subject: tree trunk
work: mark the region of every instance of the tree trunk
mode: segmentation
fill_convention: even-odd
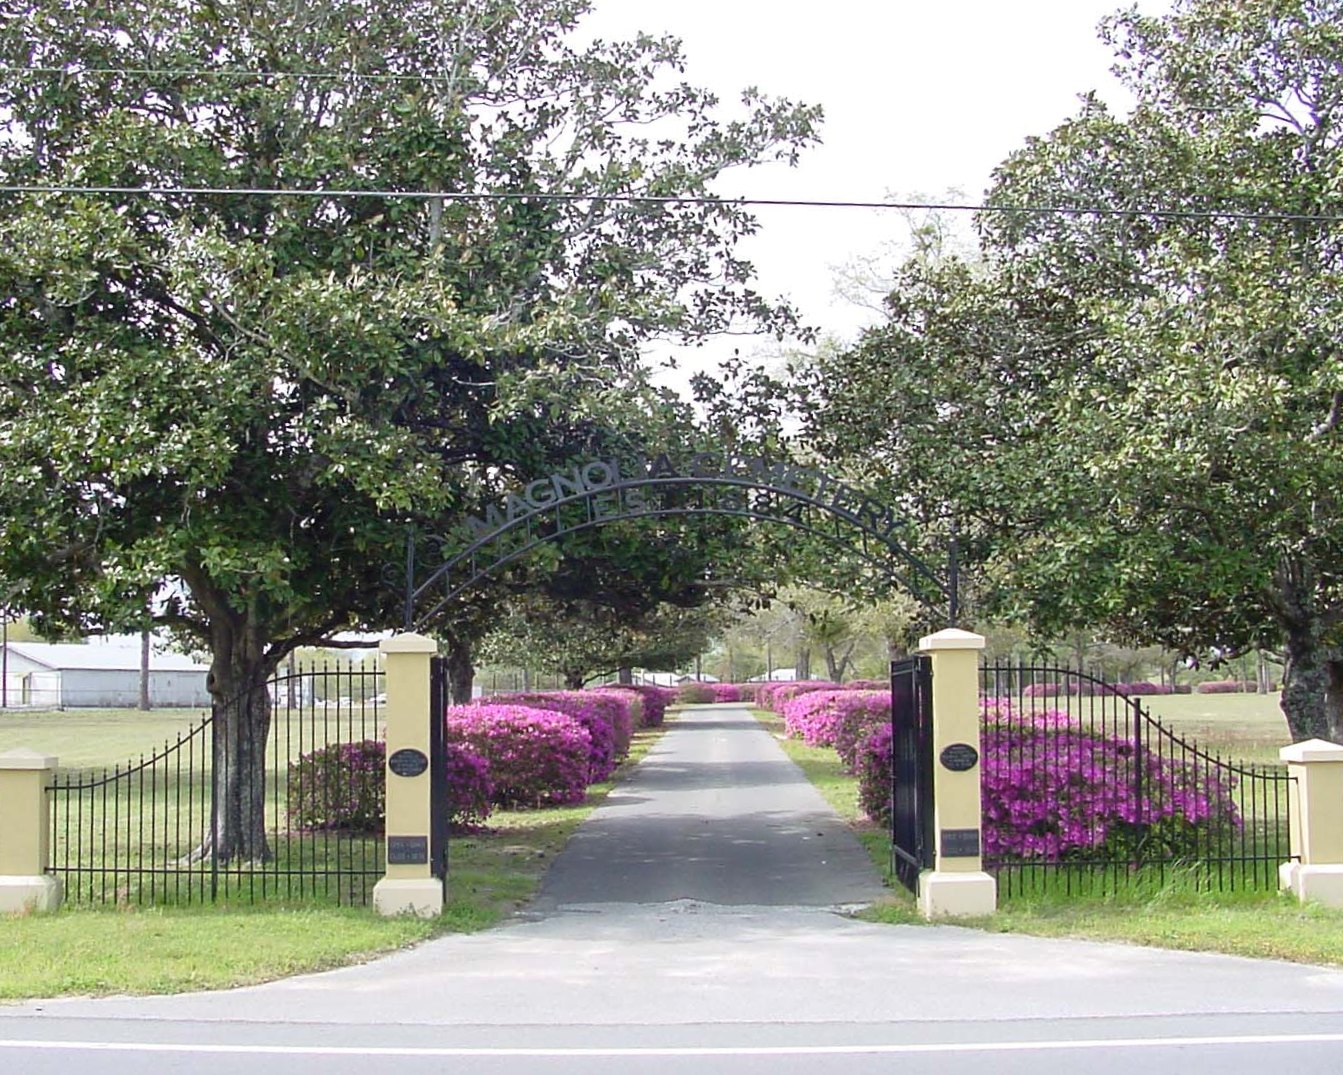
[[[260,632],[240,617],[233,622],[212,624],[212,664],[206,681],[213,700],[214,726],[213,771],[214,811],[213,853],[220,862],[265,862],[273,856],[268,840],[265,812],[266,792],[266,749],[270,730],[272,706],[266,686],[279,662],[268,654]]]
[[[449,637],[446,642],[446,652],[445,657],[447,664],[450,700],[452,705],[466,705],[472,700],[474,689],[474,669],[471,643]]]
[[[1286,641],[1287,657],[1281,703],[1294,742],[1316,737],[1337,743],[1343,728],[1343,663],[1321,646],[1315,630],[1289,631]]]
[[[1313,566],[1307,559],[1284,557],[1277,574],[1278,590],[1287,657],[1281,703],[1293,741],[1319,738],[1338,743],[1343,726],[1343,669],[1338,651],[1326,646],[1321,637],[1323,626],[1317,607],[1316,581]]]
[[[620,685],[633,685],[633,672],[631,668],[623,667],[618,670],[617,680]]]
[[[567,670],[562,673],[565,689],[572,690],[582,690],[585,682],[585,675],[580,671],[578,672]]]
[[[810,662],[811,652],[809,647],[801,646],[797,652],[797,656],[795,672],[795,678],[798,680],[810,680]]]

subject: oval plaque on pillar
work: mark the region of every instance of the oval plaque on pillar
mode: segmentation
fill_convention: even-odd
[[[422,751],[411,748],[403,748],[394,752],[388,760],[388,767],[393,774],[403,777],[415,777],[420,775],[428,769],[428,758]]]
[[[979,754],[975,747],[967,743],[955,743],[949,745],[942,750],[939,757],[940,761],[944,768],[954,772],[964,772],[973,768],[979,762]]]

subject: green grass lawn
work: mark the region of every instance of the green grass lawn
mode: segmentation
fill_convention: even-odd
[[[1202,747],[1235,759],[1256,762],[1277,763],[1279,749],[1290,744],[1292,740],[1276,693],[1264,695],[1240,694],[1177,695],[1144,697],[1140,700],[1151,715],[1176,734],[1193,740]]]
[[[133,709],[68,709],[48,711],[24,711],[0,710],[0,752],[16,748],[26,748],[56,756],[62,768],[82,769],[116,765],[161,750],[200,721],[207,713],[198,709],[164,709],[145,712]]]

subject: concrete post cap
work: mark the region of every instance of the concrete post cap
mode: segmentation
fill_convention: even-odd
[[[985,637],[971,632],[953,628],[949,628],[919,639],[919,649],[923,651],[948,650],[982,650],[986,645]]]
[[[407,632],[381,640],[379,644],[379,651],[385,654],[392,653],[426,653],[436,655],[438,651],[438,645],[434,639],[411,632]]]
[[[42,753],[25,748],[16,748],[0,753],[0,770],[30,770],[53,769],[57,768],[58,758],[52,755]]]
[[[1317,738],[1289,745],[1279,750],[1280,760],[1291,763],[1328,762],[1343,762],[1343,746]]]

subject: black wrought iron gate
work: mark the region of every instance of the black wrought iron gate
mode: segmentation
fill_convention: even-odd
[[[448,866],[448,841],[451,818],[451,806],[449,798],[445,718],[449,696],[447,659],[435,656],[430,663],[430,716],[429,723],[430,807],[430,838],[429,861],[432,876],[446,882]]]
[[[917,894],[919,873],[933,865],[933,739],[932,732],[931,659],[926,656],[911,656],[891,664],[892,800],[891,806],[892,844],[892,870],[901,883]]]

